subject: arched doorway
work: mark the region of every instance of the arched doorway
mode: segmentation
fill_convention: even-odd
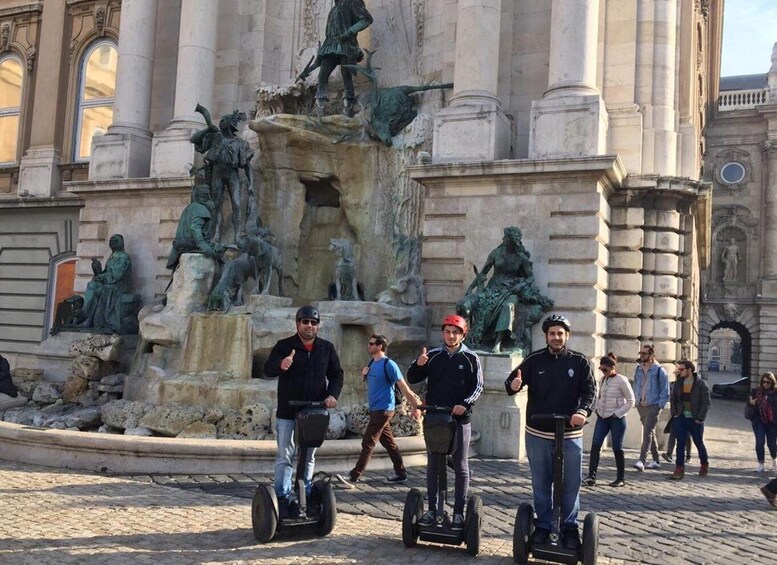
[[[750,376],[752,365],[752,337],[750,332],[741,322],[731,321],[720,321],[711,328],[708,337],[708,356],[706,360],[706,367],[701,368],[705,373],[720,371],[734,371],[744,376]]]

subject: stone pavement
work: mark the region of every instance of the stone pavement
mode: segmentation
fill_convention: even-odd
[[[351,490],[338,490],[338,521],[334,533],[326,538],[295,536],[259,546],[251,535],[250,498],[256,482],[270,480],[264,476],[104,476],[0,462],[0,564],[78,563],[321,563],[472,562],[462,547],[423,545],[409,551],[401,544],[401,511],[408,487],[424,485],[423,468],[411,469],[408,484],[397,486],[383,484],[379,473],[368,473],[366,482]],[[768,477],[751,472],[754,463],[752,432],[742,414],[742,401],[714,400],[707,428],[707,445],[711,455],[711,474],[707,479],[696,476],[698,458],[689,463],[687,479],[678,483],[664,479],[671,470],[666,463],[661,470],[639,473],[629,467],[625,489],[613,489],[605,485],[615,475],[611,453],[603,452],[600,476],[604,485],[583,491],[581,505],[583,511],[594,510],[601,516],[600,563],[773,563],[777,552],[776,515],[757,489]],[[486,507],[482,549],[478,563],[511,563],[512,525],[518,503],[531,500],[527,463],[475,457],[472,461],[472,492],[482,495]]]

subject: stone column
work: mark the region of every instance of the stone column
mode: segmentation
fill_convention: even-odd
[[[769,227],[764,232],[764,239],[762,255],[763,259],[763,276],[760,293],[765,298],[777,298],[777,251],[777,209],[777,190],[767,188],[764,192],[765,196],[765,220],[764,225]],[[774,139],[768,140],[762,144],[763,155],[766,168],[766,179],[763,187],[773,187],[777,185],[777,137]]]
[[[677,133],[675,129],[676,113],[675,108],[676,62],[677,27],[677,0],[654,0],[654,56],[653,79],[652,127],[653,146],[653,169],[647,172],[665,175],[675,175],[677,171]]]
[[[606,153],[607,113],[602,98],[596,86],[596,75],[598,40],[599,0],[552,0],[551,35],[549,61],[549,86],[542,99],[532,102],[530,130],[529,158],[540,158],[600,155]]]
[[[118,63],[113,122],[105,135],[93,139],[89,171],[89,180],[148,177],[151,154],[151,135],[149,124],[158,0],[123,0],[121,8],[121,30],[118,47]]]
[[[151,177],[173,177],[188,175],[187,166],[194,162],[194,150],[189,138],[194,130],[204,127],[203,118],[195,112],[197,102],[212,110],[219,1],[215,0],[182,0],[181,9],[174,109],[174,117],[167,129],[154,135],[151,164]]]
[[[501,0],[458,0],[454,77],[454,91],[449,107],[440,111],[435,120],[433,142],[433,161],[437,163],[459,161],[478,161],[504,159],[511,157],[511,123],[503,111],[497,95],[498,85],[501,17]]]
[[[30,145],[20,163],[19,193],[43,198],[55,195],[61,185],[59,167],[61,156],[62,131],[64,130],[63,114],[60,110],[59,86],[66,76],[62,62],[63,53],[67,53],[65,33],[65,16],[67,7],[65,2],[45,2],[43,6],[36,73],[37,81],[34,99],[34,110],[31,128]]]

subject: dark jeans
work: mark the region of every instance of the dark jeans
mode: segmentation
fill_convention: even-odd
[[[611,433],[612,443],[612,447],[616,462],[617,476],[617,480],[623,480],[625,471],[625,458],[623,448],[623,440],[626,429],[626,417],[619,418],[614,416],[604,418],[597,416],[591,449],[589,464],[589,476],[596,478],[601,448],[607,436]]]
[[[363,437],[362,448],[359,459],[350,474],[353,479],[359,478],[364,472],[373,452],[374,447],[378,441],[387,450],[397,475],[405,476],[406,472],[401,455],[393,435],[390,423],[395,411],[371,411],[369,421]]]
[[[673,420],[672,426],[677,436],[676,459],[676,466],[682,468],[685,466],[685,446],[688,435],[690,435],[697,449],[701,464],[708,465],[708,454],[703,441],[704,423],[696,423],[693,418],[679,416]]]
[[[666,454],[671,454],[675,450],[676,442],[676,433],[672,430],[669,435],[667,442]],[[686,452],[688,458],[691,454],[691,449],[692,441],[689,435],[686,442]]]
[[[777,458],[777,425],[765,423],[758,417],[752,421],[752,425],[755,436],[755,449],[758,461],[762,464],[765,460],[765,453],[764,444],[767,444],[772,459]]]
[[[454,468],[455,478],[454,504],[453,513],[463,514],[468,491],[470,475],[468,460],[468,453],[471,436],[471,424],[457,424],[451,457]],[[443,501],[438,501],[438,482],[439,464],[446,465],[446,457],[431,453],[427,451],[427,494],[430,511],[443,510]]]

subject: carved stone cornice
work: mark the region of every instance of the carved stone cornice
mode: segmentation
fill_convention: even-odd
[[[751,210],[745,206],[737,205],[723,207],[717,208],[713,211],[712,228],[713,232],[718,232],[726,227],[735,227],[739,228],[753,238],[758,236],[760,219],[755,218]]]

